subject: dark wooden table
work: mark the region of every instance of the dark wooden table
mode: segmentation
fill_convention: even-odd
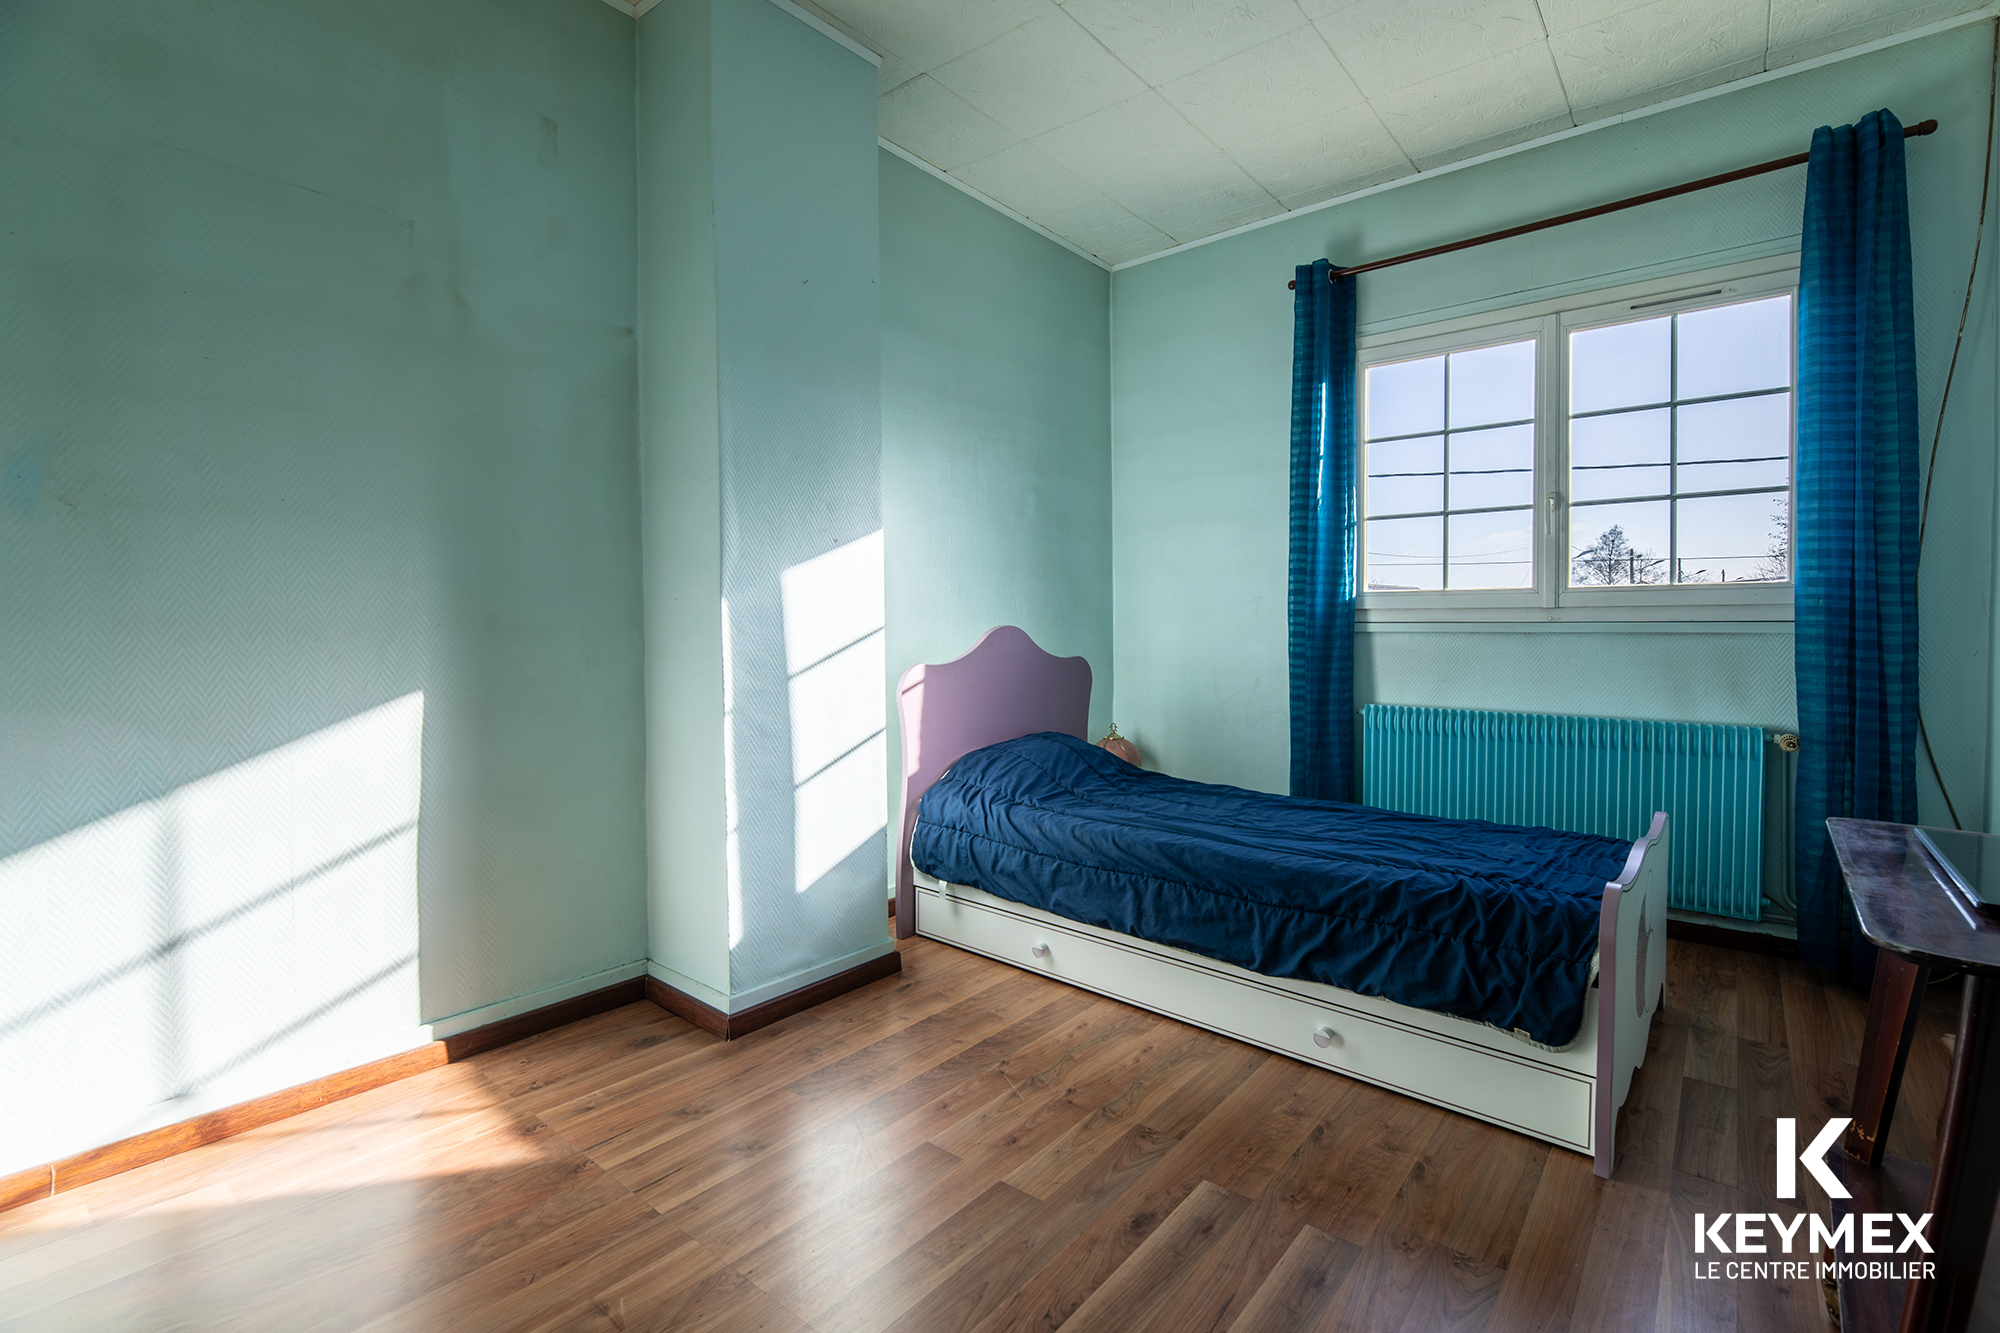
[[[2000,931],[1960,905],[1908,825],[1830,818],[1828,825],[1862,931],[1880,949],[1856,1080],[1852,1116],[1837,1172],[1855,1197],[1833,1201],[1837,1212],[1929,1212],[1936,1276],[1894,1284],[1841,1281],[1842,1333],[1957,1333],[1972,1326],[1976,1306],[1986,1324],[1979,1288],[2000,1196],[2000,1049],[1994,1021],[2000,1010]],[[1884,1149],[1926,982],[1938,967],[1964,971],[1963,998],[1936,1161],[1932,1170],[1885,1156]]]

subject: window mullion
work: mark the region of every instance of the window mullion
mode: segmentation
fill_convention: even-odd
[[[1559,312],[1544,316],[1538,341],[1536,439],[1537,466],[1540,471],[1535,520],[1532,529],[1542,583],[1542,604],[1549,608],[1559,607],[1566,583],[1569,514],[1567,504],[1567,428],[1563,418],[1563,388],[1568,350]],[[1554,512],[1550,512],[1550,497],[1555,497]]]
[[[1669,321],[1669,402],[1668,409],[1669,449],[1669,548],[1667,582],[1671,586],[1681,583],[1678,550],[1678,348],[1679,318],[1677,313]]]
[[[1444,357],[1442,379],[1442,413],[1443,427],[1441,445],[1441,489],[1443,514],[1440,520],[1440,548],[1441,552],[1440,587],[1447,591],[1452,589],[1450,554],[1451,475],[1452,422],[1450,414],[1451,392],[1452,356],[1448,354]]]

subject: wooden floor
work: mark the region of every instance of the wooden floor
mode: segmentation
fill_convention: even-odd
[[[1771,1203],[1773,1117],[1797,1113],[1808,1132],[1845,1109],[1866,999],[1792,963],[1672,942],[1665,1009],[1623,1117],[1616,1180],[1596,1181],[1588,1159],[930,942],[909,941],[904,972],[726,1045],[641,1003],[0,1216],[0,1329],[97,1330],[803,1330],[838,1333],[986,1330],[1466,1330],[1823,1329],[1826,1319],[1816,1283],[1692,1281],[1692,1214],[1795,1207]],[[1953,988],[1929,1003],[1892,1149],[1927,1162],[1941,1102]]]

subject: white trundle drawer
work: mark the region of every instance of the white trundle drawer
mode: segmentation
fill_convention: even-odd
[[[1237,969],[1234,977],[1178,951],[1121,943],[1122,937],[1064,925],[922,886],[916,894],[919,932],[1300,1059],[1585,1152],[1590,1152],[1593,1079],[1407,1025],[1381,1021],[1340,1004],[1333,988],[1323,988],[1327,999],[1263,985]],[[1478,1108],[1465,1105],[1459,1095],[1467,1086],[1478,1086]]]

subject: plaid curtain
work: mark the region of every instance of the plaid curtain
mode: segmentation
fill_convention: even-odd
[[[1910,823],[1916,820],[1918,435],[1910,240],[1902,126],[1888,110],[1879,110],[1850,126],[1816,130],[1809,159],[1798,307],[1797,510],[1794,533],[1796,683],[1802,740],[1796,796],[1796,887],[1800,957],[1865,984],[1872,976],[1875,952],[1859,931],[1824,822],[1831,815]]]
[[[1353,631],[1357,578],[1358,505],[1354,278],[1334,281],[1329,260],[1296,268],[1291,452],[1288,599],[1291,768],[1291,794],[1348,801],[1356,793],[1353,691]]]

